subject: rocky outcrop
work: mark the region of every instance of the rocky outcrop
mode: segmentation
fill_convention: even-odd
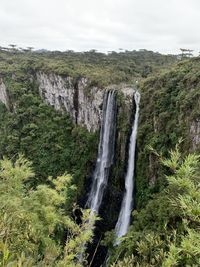
[[[196,119],[198,120],[192,122],[190,126],[190,133],[192,141],[192,148],[194,151],[198,149],[199,148],[200,150],[200,119]]]
[[[89,131],[93,132],[99,129],[102,114],[101,107],[103,99],[103,91],[96,87],[87,90],[88,82],[86,78],[80,78],[75,84],[72,78],[68,77],[62,77],[58,75],[52,74],[47,74],[40,72],[37,75],[37,80],[39,84],[39,89],[40,95],[45,101],[47,103],[53,106],[56,110],[60,110],[67,111],[70,115],[74,122],[82,126],[85,126]],[[92,94],[89,93],[92,91]]]
[[[49,74],[42,72],[37,72],[36,77],[39,88],[39,93],[42,99],[47,103],[52,106],[57,110],[63,111],[68,113],[71,117],[74,123],[87,128],[88,131],[93,132],[97,131],[100,127],[102,116],[102,108],[104,91],[112,89],[117,90],[120,92],[119,94],[123,95],[124,104],[122,109],[131,110],[133,96],[135,89],[124,84],[118,85],[113,85],[103,89],[95,86],[90,87],[89,82],[87,78],[80,78],[75,81],[70,77],[64,77],[57,75],[53,73]],[[7,89],[2,79],[0,77],[0,101],[5,104],[8,110],[10,110],[10,103]]]
[[[10,109],[9,100],[8,94],[6,88],[6,87],[2,79],[0,77],[0,101],[5,104],[5,105],[8,110]]]
[[[134,92],[134,88],[123,86],[111,86],[104,89],[100,88],[94,86],[89,88],[89,81],[85,78],[80,78],[75,81],[70,77],[62,77],[58,75],[54,74],[47,74],[42,72],[38,72],[36,76],[39,84],[39,89],[40,95],[45,101],[47,103],[53,106],[57,110],[67,111],[70,115],[74,122],[78,124],[87,128],[89,132],[94,132],[99,129],[101,121],[102,115],[102,106],[103,100],[104,90],[113,89],[120,90],[123,94],[127,102],[126,103],[132,102],[132,97]]]

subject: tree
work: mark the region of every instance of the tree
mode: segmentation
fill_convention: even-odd
[[[31,167],[31,163],[21,156],[14,164],[9,160],[5,159],[0,162],[1,169],[0,170],[0,266],[22,266],[23,263],[27,266],[80,266],[78,260],[78,256],[83,250],[82,243],[91,241],[92,235],[92,231],[86,226],[89,218],[89,211],[83,211],[83,217],[82,222],[79,226],[70,216],[71,212],[67,203],[71,202],[72,196],[75,192],[76,188],[72,183],[72,177],[68,174],[58,177],[55,180],[49,179],[49,185],[41,184],[34,190],[28,186],[28,182],[31,177],[34,177],[34,173]],[[67,233],[67,238],[64,245],[63,240],[64,233]]]
[[[27,50],[30,52],[32,52],[34,48],[34,47],[29,46],[28,48],[27,46]]]
[[[11,46],[10,50],[13,54],[14,53],[17,51],[17,45],[13,44],[9,44],[10,48]]]
[[[190,49],[186,49],[180,48],[181,52],[182,52],[181,56],[182,60],[184,57],[192,57],[193,55],[192,51],[193,52],[194,51]]]

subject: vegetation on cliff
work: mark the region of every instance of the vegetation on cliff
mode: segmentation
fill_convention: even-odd
[[[138,147],[137,172],[136,184],[137,188],[137,207],[144,207],[152,193],[157,192],[163,188],[166,184],[161,166],[159,165],[156,157],[150,153],[148,146],[151,146],[167,157],[168,150],[174,148],[180,138],[183,138],[182,147],[182,151],[186,154],[190,151],[196,151],[200,152],[200,139],[198,131],[200,114],[200,58],[193,58],[195,59],[185,60],[180,62],[167,70],[161,70],[159,75],[149,77],[140,84],[140,88],[142,96],[141,101],[140,123],[139,123],[137,147]]]
[[[6,156],[15,160],[19,153],[25,154],[25,157],[32,161],[37,176],[31,182],[35,185],[46,180],[48,176],[56,177],[66,171],[72,174],[80,192],[82,188],[84,178],[88,173],[91,166],[96,155],[97,141],[97,134],[88,133],[86,129],[74,125],[68,114],[63,114],[44,103],[40,97],[38,91],[38,87],[30,74],[25,71],[20,71],[16,68],[11,77],[6,76],[4,80],[9,90],[9,96],[11,103],[11,112],[8,113],[4,105],[0,102],[0,157]]]

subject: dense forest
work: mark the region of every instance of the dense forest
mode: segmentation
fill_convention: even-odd
[[[101,53],[92,50],[88,52],[33,51],[29,49],[21,50],[13,47],[9,49],[0,48],[0,214],[0,266],[6,267],[45,266],[104,266],[121,267],[142,266],[147,267],[200,266],[200,193],[199,189],[200,177],[200,67],[200,57],[178,59],[176,55],[164,55],[147,50]],[[103,98],[100,93],[111,89],[116,89],[116,125],[113,163],[99,214],[94,214],[85,206],[91,186],[101,136],[99,120],[94,122],[98,129],[89,131],[82,121],[78,123],[77,116],[81,114],[87,121],[103,111]],[[120,238],[120,242],[116,246],[115,226],[118,216],[124,189],[124,179],[128,158],[128,148],[135,108],[133,97],[127,90],[138,90],[141,95],[140,112],[136,146],[134,207],[128,233]],[[92,114],[86,114],[86,107],[81,111],[81,106],[89,103],[97,103]],[[41,77],[45,78],[47,94],[41,93]],[[73,100],[67,99],[64,92],[73,90]],[[70,105],[71,113],[66,111],[66,105]],[[88,79],[83,88],[82,78]],[[57,88],[61,88],[62,92],[58,95]],[[72,115],[75,109],[76,120]],[[59,108],[54,104],[59,102]]]

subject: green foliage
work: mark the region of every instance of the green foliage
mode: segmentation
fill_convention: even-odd
[[[30,162],[20,156],[14,164],[9,160],[5,159],[0,162],[0,256],[0,266],[65,266],[81,266],[78,262],[78,255],[85,252],[82,243],[91,241],[92,235],[92,230],[87,227],[87,223],[89,218],[89,211],[83,211],[82,223],[79,226],[71,217],[69,208],[73,201],[73,195],[77,189],[72,182],[72,177],[67,174],[60,176],[55,180],[49,179],[49,185],[42,184],[33,189],[28,189],[26,185],[27,181],[34,175]],[[67,232],[67,238],[65,244],[62,241],[65,232]]]
[[[26,72],[33,73],[37,70],[43,71],[48,73],[52,72],[64,76],[70,76],[76,78],[81,76],[89,79],[92,85],[105,86],[111,84],[117,84],[123,82],[133,82],[135,78],[146,77],[153,72],[157,72],[162,67],[168,66],[176,61],[176,57],[171,55],[163,55],[146,50],[134,51],[127,51],[118,53],[114,52],[106,54],[96,52],[92,50],[88,52],[76,52],[70,51],[62,52],[56,51],[52,52],[48,51],[42,53],[25,51],[15,51],[13,54],[13,50],[8,51],[0,50],[0,73],[4,75],[11,74],[11,75],[16,72],[17,69],[20,74],[22,79]]]
[[[153,157],[147,147],[150,145],[166,157],[168,150],[175,146],[180,138],[183,138],[181,149],[181,153],[186,153],[189,151],[200,151],[200,146],[194,142],[195,134],[192,130],[192,125],[197,125],[200,115],[199,111],[200,99],[200,76],[199,72],[200,62],[200,58],[193,58],[193,59],[182,61],[167,70],[161,70],[159,75],[151,75],[140,83],[141,96],[140,115],[140,119],[138,133],[138,157],[136,169],[137,198],[137,207],[143,207],[147,203],[152,193],[157,192],[165,186],[165,181],[163,169],[158,163],[159,159],[154,155]]]
[[[15,112],[8,112],[0,105],[1,110],[0,117],[0,158],[4,155],[14,159],[18,153],[23,153],[27,158],[33,162],[33,166],[36,172],[36,177],[32,179],[31,184],[37,185],[37,184],[46,180],[48,176],[56,177],[66,171],[72,173],[76,184],[78,185],[79,193],[81,192],[84,178],[89,171],[91,164],[94,160],[96,155],[97,139],[96,134],[89,133],[83,128],[74,126],[68,115],[56,111],[42,102],[38,95],[34,93],[34,89],[31,84],[27,89],[17,91],[16,87],[13,87],[11,91],[12,95],[15,95]],[[20,87],[23,88],[23,82]]]
[[[190,154],[183,158],[177,147],[176,150],[170,152],[170,159],[161,159],[162,164],[170,169],[170,174],[166,176],[168,184],[165,190],[156,195],[141,211],[133,213],[133,223],[127,235],[123,237],[120,246],[114,249],[113,267],[124,266],[147,266],[152,267],[161,266],[165,267],[178,266],[200,266],[200,231],[199,227],[200,223],[200,194],[199,190],[200,178],[199,174],[200,166],[199,162],[200,156],[195,154]]]

